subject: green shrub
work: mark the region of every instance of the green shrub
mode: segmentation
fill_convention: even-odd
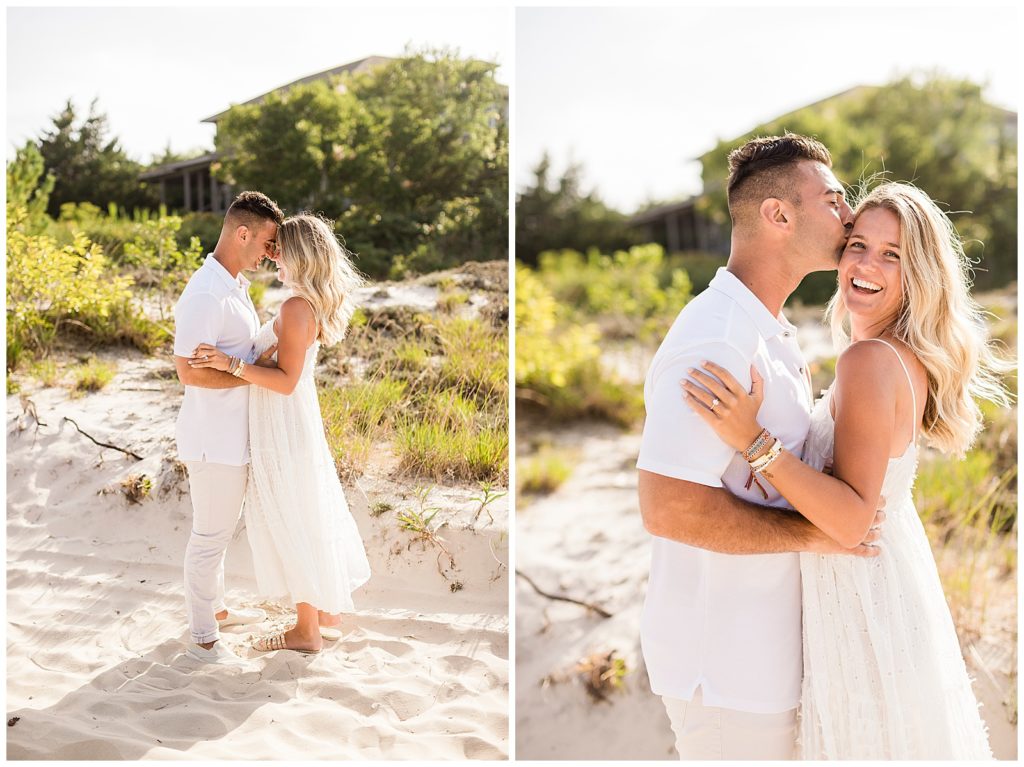
[[[41,359],[34,362],[28,371],[30,375],[38,380],[46,387],[55,387],[59,385],[61,381],[61,373],[55,360],[51,359]]]
[[[254,306],[259,310],[263,305],[267,288],[267,283],[259,279],[255,279],[250,282],[249,293]]]
[[[574,460],[574,455],[570,451],[557,449],[547,445],[543,445],[538,449],[525,456],[520,457],[516,464],[516,480],[519,494],[548,494],[553,492],[565,482],[572,473]]]
[[[572,320],[568,309],[558,304],[540,276],[524,265],[516,265],[516,395],[518,401],[547,415],[560,420],[589,416],[601,418],[623,425],[630,425],[639,420],[643,412],[642,391],[638,385],[619,380],[614,374],[601,368],[600,333],[596,325]]]
[[[185,213],[181,218],[181,225],[176,235],[179,251],[188,249],[195,238],[200,242],[202,253],[212,253],[218,240],[223,223],[223,215],[219,214],[199,212]]]
[[[147,318],[132,293],[133,278],[113,271],[101,247],[80,232],[74,233],[71,243],[61,246],[52,236],[28,233],[23,226],[25,219],[24,209],[17,208],[8,210],[7,245],[7,370],[15,369],[23,358],[43,355],[51,350],[58,335],[75,336],[93,344],[127,343],[150,353],[171,338],[171,330],[167,324],[155,322]]]
[[[10,209],[8,213],[7,240],[7,369],[14,369],[23,356],[44,353],[50,349],[59,331],[76,326],[89,332],[100,340],[117,334],[116,318],[119,310],[131,312],[131,278],[110,274],[102,249],[80,233],[76,235],[72,244],[60,248],[50,236],[26,234],[20,227],[25,218],[24,209]]]
[[[665,261],[665,267],[670,270],[675,269],[681,269],[685,271],[691,282],[691,289],[694,296],[705,290],[720,268],[724,267],[727,262],[727,256],[697,251],[685,251],[670,255]]]
[[[114,365],[92,358],[72,370],[72,375],[75,391],[94,392],[101,390],[110,383],[117,371]]]
[[[648,341],[659,340],[679,311],[691,298],[691,282],[685,270],[670,267],[659,244],[648,244],[607,255],[591,250],[585,256],[575,251],[549,251],[540,254],[538,272],[556,300],[574,314],[597,321],[606,328],[605,337],[609,337],[609,330],[614,330],[614,336]]]

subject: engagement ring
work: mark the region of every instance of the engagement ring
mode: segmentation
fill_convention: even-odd
[[[713,412],[717,406],[719,403],[720,405],[720,400],[716,397],[717,398],[713,398],[713,400],[710,406],[710,410]]]

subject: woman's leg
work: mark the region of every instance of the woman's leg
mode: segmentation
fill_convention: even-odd
[[[318,611],[312,604],[300,602],[296,604],[297,614],[296,626],[285,632],[287,646],[291,648],[315,650],[322,648],[322,640],[319,630]]]
[[[324,627],[340,627],[342,621],[341,614],[334,614],[318,611],[318,618],[319,626]]]

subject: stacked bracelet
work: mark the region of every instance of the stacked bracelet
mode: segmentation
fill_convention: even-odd
[[[760,433],[755,440],[742,454],[744,459],[749,462],[752,461],[759,451],[763,449],[765,445],[771,437],[770,433],[766,429],[762,429]]]
[[[767,452],[755,460],[748,462],[752,472],[758,473],[762,473],[780,456],[783,449],[783,445],[779,439],[775,438],[774,442]]]
[[[236,371],[240,362],[240,358],[232,356],[229,360],[229,366],[227,371],[234,376]]]
[[[238,365],[232,374],[237,378],[241,378],[244,373],[246,364],[243,360],[239,358]]]

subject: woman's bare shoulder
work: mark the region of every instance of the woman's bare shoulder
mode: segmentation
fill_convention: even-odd
[[[316,320],[311,305],[304,299],[298,296],[292,296],[285,300],[281,305],[275,325],[279,335],[286,332],[299,332],[310,337],[310,344],[316,332]]]

